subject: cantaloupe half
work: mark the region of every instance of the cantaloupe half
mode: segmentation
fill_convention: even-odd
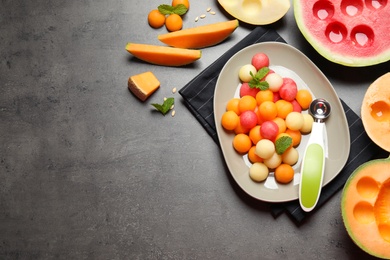
[[[366,92],[362,102],[361,111],[361,115],[363,124],[366,131],[368,135],[375,143],[386,151],[390,151],[390,72],[383,75],[373,82],[369,87]]]
[[[361,249],[374,256],[386,259],[390,259],[390,158],[385,159],[379,159],[370,161],[357,168],[349,178],[345,185],[342,193],[341,208],[343,221],[349,235],[352,239]]]
[[[219,3],[229,14],[243,22],[250,24],[257,25],[264,25],[273,23],[281,19],[288,11],[290,7],[290,0],[218,0]]]
[[[386,0],[323,0],[294,0],[294,14],[298,27],[305,38],[313,47],[317,52],[330,61],[343,65],[353,67],[361,67],[373,65],[385,62],[390,60],[390,39],[389,35],[390,13],[390,1]]]
[[[164,34],[158,35],[158,39],[162,42],[173,47],[194,49],[198,49],[215,45],[223,41],[231,35],[236,29],[239,25],[238,20],[232,20],[230,21],[220,22],[181,30]]]
[[[186,49],[155,45],[144,44],[134,43],[127,43],[126,48],[127,51],[139,59],[153,64],[167,66],[181,66],[186,65],[192,63],[201,58],[201,50],[194,50]]]

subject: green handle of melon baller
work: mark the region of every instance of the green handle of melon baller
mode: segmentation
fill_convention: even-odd
[[[300,193],[300,203],[303,210],[307,211],[311,211],[316,205],[321,192],[323,176],[324,168],[324,149],[320,144],[316,143],[312,143],[308,145],[306,150],[301,174]]]

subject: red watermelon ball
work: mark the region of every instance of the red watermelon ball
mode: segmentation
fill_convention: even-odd
[[[258,120],[257,116],[255,112],[250,110],[247,110],[240,114],[240,120],[241,126],[247,129],[250,129],[256,126],[258,121]]]
[[[268,67],[269,65],[269,57],[264,53],[257,53],[252,57],[251,64],[258,70],[264,67]]]
[[[294,80],[290,78],[283,78],[283,83],[279,90],[280,97],[285,100],[288,101],[293,101],[296,97],[298,90],[297,86]]]
[[[257,88],[251,88],[248,83],[242,83],[240,89],[240,97],[242,97],[246,95],[248,95],[252,96],[256,98],[256,94],[261,90]]]
[[[273,141],[275,139],[279,132],[279,128],[277,124],[273,121],[266,121],[264,122],[263,122],[260,129],[260,133],[263,138]]]
[[[302,112],[302,108],[297,101],[297,100],[294,99],[294,100],[290,102],[293,106],[293,111],[296,112]]]

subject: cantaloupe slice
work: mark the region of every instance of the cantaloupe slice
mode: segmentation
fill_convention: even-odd
[[[366,92],[362,103],[361,112],[362,121],[365,129],[370,138],[379,146],[385,150],[390,152],[390,135],[389,137],[390,129],[390,72],[383,75],[373,82],[369,87]]]
[[[126,50],[137,58],[150,63],[158,65],[169,66],[181,66],[186,65],[192,63],[201,58],[201,50],[193,50],[163,46],[145,44],[131,43],[126,44]]]
[[[345,226],[348,233],[352,239],[361,249],[374,256],[386,259],[390,259],[390,209],[389,205],[390,197],[390,158],[378,159],[367,162],[357,168],[351,175],[347,181],[342,192],[341,207],[342,215]]]
[[[231,15],[236,18],[246,23],[256,25],[264,25],[273,23],[281,19],[288,11],[290,7],[290,0],[218,0],[219,4]]]
[[[232,20],[230,21],[222,22],[200,26],[181,30],[164,34],[159,35],[158,38],[161,42],[171,46],[181,48],[198,49],[215,45],[223,41],[232,34],[239,25],[238,20]]]
[[[128,87],[131,92],[141,100],[144,101],[151,95],[160,87],[160,83],[159,81],[152,72],[148,71],[143,73],[131,76],[128,80]]]

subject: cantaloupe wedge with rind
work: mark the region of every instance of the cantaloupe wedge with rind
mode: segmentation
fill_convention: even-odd
[[[181,66],[190,64],[201,58],[201,50],[194,50],[186,49],[155,45],[132,43],[126,44],[126,50],[133,55],[139,59],[156,65],[169,66]]]
[[[241,21],[249,24],[258,25],[264,25],[273,23],[281,19],[288,11],[290,7],[290,0],[218,0],[219,4],[231,15]]]
[[[168,45],[175,47],[181,48],[198,49],[203,48],[215,45],[223,41],[231,35],[239,25],[238,20],[232,20],[230,21],[220,22],[181,30],[164,34],[158,35],[158,39],[162,42]]]
[[[389,35],[390,13],[390,1],[386,0],[376,1],[335,0],[331,1],[325,0],[294,0],[294,14],[298,27],[305,38],[313,47],[317,52],[330,61],[339,64],[352,67],[363,67],[382,63],[390,60],[390,39]]]
[[[362,165],[355,170],[346,182],[342,193],[341,208],[344,224],[348,233],[352,239],[361,249],[374,256],[386,259],[390,259],[390,158],[385,159],[379,159],[370,161]]]

